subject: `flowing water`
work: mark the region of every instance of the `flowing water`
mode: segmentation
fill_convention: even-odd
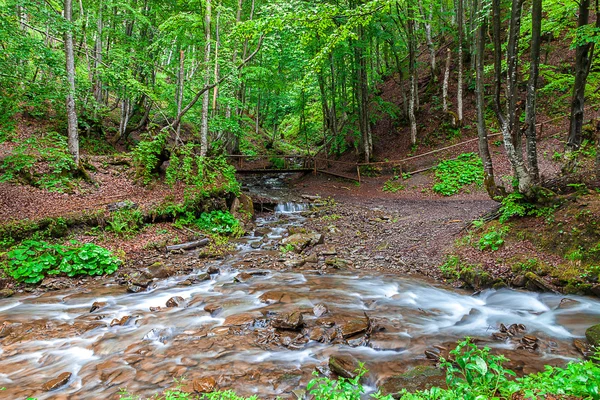
[[[250,236],[241,240],[235,257],[213,262],[221,273],[211,275],[211,279],[190,285],[188,280],[196,275],[175,277],[159,282],[151,290],[134,294],[115,284],[0,300],[0,321],[9,322],[0,333],[0,387],[6,388],[0,396],[9,399],[24,399],[29,396],[45,399],[118,399],[119,387],[146,396],[175,385],[174,379],[185,376],[188,382],[204,377],[214,377],[220,388],[232,388],[243,394],[257,393],[264,398],[293,398],[292,391],[305,384],[316,367],[325,365],[332,354],[351,354],[370,368],[369,385],[375,387],[386,377],[404,371],[412,365],[426,363],[424,351],[434,345],[447,345],[467,335],[482,338],[492,346],[506,348],[525,371],[539,369],[544,363],[578,356],[572,345],[573,338],[582,337],[586,328],[600,321],[600,302],[590,298],[568,296],[572,301],[563,302],[563,296],[505,290],[488,290],[475,295],[467,292],[444,289],[434,284],[407,277],[347,272],[327,272],[312,270],[264,271],[256,266],[265,248],[274,247],[290,226],[302,222],[294,212],[305,207],[291,203],[278,207],[278,214],[259,220],[257,225],[269,231],[264,238]],[[518,342],[495,342],[489,338],[501,323],[507,326],[514,323],[525,324],[528,333],[539,337],[539,348],[533,353],[517,349]],[[296,331],[276,330],[269,325],[273,318],[297,310],[304,312],[304,329]],[[51,393],[41,391],[42,384],[63,372],[73,373],[67,385]],[[165,308],[166,301],[178,295],[186,301],[183,307]],[[329,311],[318,318],[312,311],[317,304],[324,304]],[[254,267],[239,268],[241,258],[258,260]],[[321,334],[328,331],[349,333],[334,340]],[[93,302],[107,303],[101,308],[90,313]],[[113,320],[131,317],[121,325],[110,326]]]

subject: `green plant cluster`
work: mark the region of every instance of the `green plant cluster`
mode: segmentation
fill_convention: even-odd
[[[16,146],[11,155],[5,157],[0,165],[0,182],[15,181],[28,184],[54,192],[66,192],[72,189],[74,176],[77,171],[77,167],[72,157],[68,152],[66,138],[55,132],[49,132],[43,137],[33,136],[24,140]]]
[[[509,229],[508,225],[498,229],[492,227],[486,232],[482,235],[479,241],[478,246],[480,250],[490,249],[493,251],[497,251],[504,243],[504,238]]]
[[[439,163],[435,168],[435,175],[437,182],[433,187],[433,191],[444,196],[450,196],[458,193],[463,187],[471,184],[475,184],[479,186],[483,185],[483,167],[481,159],[474,153],[465,153],[452,160],[446,160]]]
[[[240,223],[231,213],[218,210],[200,214],[197,218],[193,212],[187,212],[182,216],[178,218],[174,224],[176,227],[189,226],[193,226],[206,233],[233,236],[241,236],[243,233]]]
[[[399,180],[399,176],[394,176],[394,177],[386,181],[383,186],[382,191],[392,193],[397,193],[397,192],[405,189],[407,187],[400,181]]]
[[[107,226],[107,230],[109,230],[120,236],[130,236],[139,230],[144,224],[142,211],[136,208],[135,209],[132,204],[129,206],[118,210],[112,213],[110,217],[106,220]]]
[[[161,156],[166,148],[168,136],[166,132],[161,132],[153,138],[147,136],[144,140],[140,141],[133,151],[133,160],[136,167],[137,176],[139,177],[144,184],[148,184],[157,177]]]
[[[499,221],[503,223],[507,222],[510,218],[517,216],[523,217],[524,216],[531,216],[542,217],[540,216],[550,217],[556,209],[557,206],[547,207],[540,206],[529,202],[523,194],[514,191],[502,199],[499,211],[500,213]]]
[[[91,243],[81,245],[74,241],[68,246],[57,244],[52,244],[42,241],[26,240],[6,254],[6,259],[3,263],[4,271],[17,281],[28,283],[38,283],[48,275],[57,275],[64,274],[70,277],[81,275],[96,275],[113,274],[123,262],[106,249]]]

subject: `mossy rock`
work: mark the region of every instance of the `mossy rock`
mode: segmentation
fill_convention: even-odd
[[[600,347],[600,324],[597,324],[587,329],[585,333],[587,341],[593,346],[597,348]]]
[[[424,390],[433,387],[441,387],[445,386],[445,372],[439,369],[431,366],[422,365],[424,366],[418,366],[402,374],[390,377],[383,382],[380,386],[381,392],[385,395],[390,394],[395,398],[399,398],[399,393],[404,389],[410,392],[414,392],[418,390]]]

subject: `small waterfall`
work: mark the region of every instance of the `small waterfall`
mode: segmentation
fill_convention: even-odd
[[[307,210],[309,206],[305,203],[287,202],[283,203],[280,203],[276,205],[275,212],[277,214],[285,214],[298,213]]]

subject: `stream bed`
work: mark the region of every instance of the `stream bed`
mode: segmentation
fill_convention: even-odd
[[[293,392],[308,383],[315,368],[326,370],[330,356],[350,355],[364,363],[369,370],[367,384],[372,390],[390,377],[420,364],[435,365],[425,357],[425,350],[446,349],[465,336],[477,337],[484,344],[504,350],[512,361],[509,366],[524,373],[540,370],[545,363],[559,364],[579,356],[573,345],[573,339],[584,337],[585,328],[600,322],[600,302],[592,298],[503,290],[487,290],[475,295],[466,291],[452,290],[415,278],[353,271],[298,269],[271,271],[260,269],[260,263],[240,263],[250,254],[257,260],[266,252],[278,252],[278,241],[287,234],[289,227],[301,224],[303,206],[291,203],[277,207],[278,213],[257,220],[257,226],[267,232],[261,237],[252,235],[241,239],[235,256],[211,262],[208,276],[204,270],[159,281],[142,293],[128,293],[123,285],[111,284],[51,292],[38,296],[22,296],[0,300],[0,387],[6,388],[0,395],[8,399],[24,399],[29,396],[41,399],[118,399],[120,388],[148,397],[167,388],[174,388],[183,376],[182,385],[189,390],[205,383],[221,389],[233,389],[244,395],[258,394],[262,398],[297,398]],[[506,341],[493,337],[501,325],[523,324],[526,330]],[[66,384],[51,392],[42,390],[43,384],[65,372],[72,374]],[[522,346],[523,333],[536,338],[536,346]],[[192,250],[185,257],[198,257]]]

